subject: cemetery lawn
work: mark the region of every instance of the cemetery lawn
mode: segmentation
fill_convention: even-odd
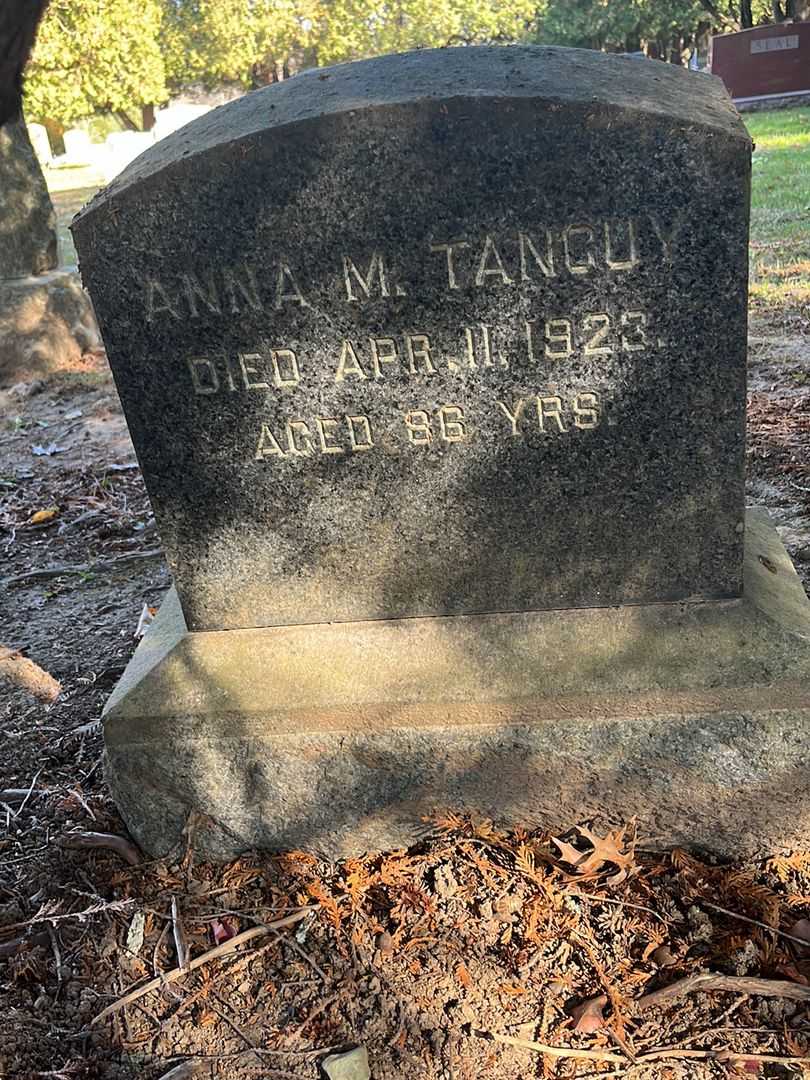
[[[751,296],[755,307],[773,312],[796,305],[810,307],[810,107],[746,114],[745,121],[754,142],[751,229]]]
[[[70,1080],[156,1080],[184,1060],[196,1060],[195,1077],[315,1080],[325,1050],[367,1044],[374,1080],[494,1080],[607,1075],[639,1080],[719,1079],[735,1072],[784,1077],[800,1075],[799,1057],[810,1055],[810,945],[810,852],[739,864],[660,849],[653,823],[639,822],[639,841],[623,823],[596,822],[592,839],[575,830],[564,840],[590,857],[577,868],[575,851],[534,832],[505,833],[449,815],[425,825],[425,840],[415,848],[330,866],[304,854],[248,856],[221,868],[197,863],[180,850],[169,860],[151,863],[132,848],[72,847],[76,833],[126,835],[104,783],[98,717],[135,647],[136,629],[170,586],[156,529],[108,370],[101,356],[88,356],[79,371],[19,374],[21,385],[0,387],[0,602],[3,644],[20,649],[62,682],[62,696],[47,706],[2,683],[3,747],[0,793],[0,1079],[48,1076]],[[807,584],[810,580],[810,108],[746,116],[757,145],[753,183],[749,415],[749,499],[768,507]],[[744,981],[641,1007],[644,994],[701,970],[784,980],[794,997],[764,997]],[[238,946],[121,1007],[121,996],[176,967],[184,933],[193,959],[230,940]],[[234,936],[289,916],[294,922],[240,944]],[[526,1041],[586,1052],[591,1058],[551,1057]],[[63,223],[83,196],[68,191],[58,197]],[[776,927],[801,939],[794,943],[766,927]]]

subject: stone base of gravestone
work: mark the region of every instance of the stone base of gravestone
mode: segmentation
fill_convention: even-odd
[[[810,722],[810,605],[784,547],[763,511],[751,510],[746,521],[744,600],[313,625],[189,633],[175,595],[171,593],[108,703],[104,718],[107,770],[114,796],[135,839],[152,855],[160,856],[180,846],[190,813],[195,812],[194,843],[205,855],[221,860],[251,847],[315,849],[333,858],[409,843],[424,830],[424,817],[446,809],[468,811],[505,823],[560,828],[596,814],[614,820],[638,814],[645,830],[668,842],[689,843],[727,854],[752,854],[806,841],[810,820],[805,726]]]
[[[101,341],[90,301],[75,272],[54,271],[45,274],[0,282],[0,382],[11,382],[73,365],[87,351],[101,347]]]

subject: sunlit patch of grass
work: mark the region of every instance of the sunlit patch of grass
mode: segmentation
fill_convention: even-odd
[[[753,307],[773,310],[780,314],[810,306],[810,107],[749,114],[745,120],[755,145],[752,170],[750,292]]]

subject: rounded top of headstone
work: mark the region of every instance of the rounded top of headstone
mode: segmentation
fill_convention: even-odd
[[[588,104],[678,120],[691,127],[707,128],[748,141],[749,136],[720,79],[663,62],[645,61],[581,49],[525,45],[457,47],[414,51],[308,70],[290,79],[247,94],[187,124],[140,155],[75,218],[77,223],[115,196],[177,162],[261,133],[332,115],[442,99],[536,99],[552,107]]]

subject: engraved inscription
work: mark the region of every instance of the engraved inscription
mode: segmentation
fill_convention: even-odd
[[[415,243],[407,259],[415,288],[428,282],[431,288],[446,288],[449,292],[537,288],[557,279],[584,280],[601,276],[608,280],[631,275],[639,266],[673,261],[690,222],[684,220],[664,221],[649,213],[635,218],[566,222],[499,233],[488,232],[460,237],[435,237]],[[150,325],[166,320],[205,319],[215,322],[236,314],[251,316],[265,311],[281,316],[288,311],[314,310],[314,296],[327,295],[348,305],[396,304],[412,292],[408,280],[400,280],[400,262],[394,253],[373,247],[366,251],[341,252],[334,265],[315,269],[307,266],[304,255],[294,258],[284,255],[260,272],[246,260],[234,265],[190,270],[169,281],[156,272],[142,282],[145,320]]]
[[[429,293],[440,303],[442,287],[454,294],[454,305],[468,292],[471,312],[482,290],[522,289],[517,315],[494,324],[472,318],[454,328],[404,324],[401,300],[411,290],[399,282],[401,265],[414,266],[414,259],[399,260],[380,247],[341,254],[329,295],[342,304],[344,329],[331,342],[305,328],[323,313],[323,284],[308,277],[304,263],[280,256],[260,277],[247,262],[217,271],[188,271],[170,283],[153,277],[144,284],[147,323],[161,320],[228,319],[242,332],[259,315],[261,344],[231,351],[220,349],[184,357],[190,399],[204,412],[215,397],[236,394],[262,395],[278,402],[264,419],[260,414],[249,455],[255,462],[300,462],[316,458],[347,461],[371,452],[419,452],[422,457],[462,452],[466,443],[497,438],[541,447],[548,440],[582,438],[599,425],[620,423],[605,391],[617,366],[646,351],[667,348],[650,313],[618,284],[620,277],[632,286],[634,269],[649,260],[672,261],[678,250],[685,223],[646,216],[632,219],[580,220],[504,233],[490,231],[458,237],[434,237],[421,248],[421,261],[430,277]],[[543,287],[560,278],[576,284],[598,275],[605,279],[604,299],[584,311],[571,284],[571,302],[544,299]],[[318,415],[308,415],[299,403],[317,389]],[[365,305],[368,330],[348,328],[364,321],[353,314]],[[397,330],[386,319],[387,305],[397,305]],[[417,391],[416,404],[406,396],[390,398],[407,387]],[[309,313],[305,324],[285,316],[290,312]],[[489,384],[492,393],[479,397],[474,388]],[[329,405],[330,383],[340,405]],[[607,298],[622,297],[621,307]]]

